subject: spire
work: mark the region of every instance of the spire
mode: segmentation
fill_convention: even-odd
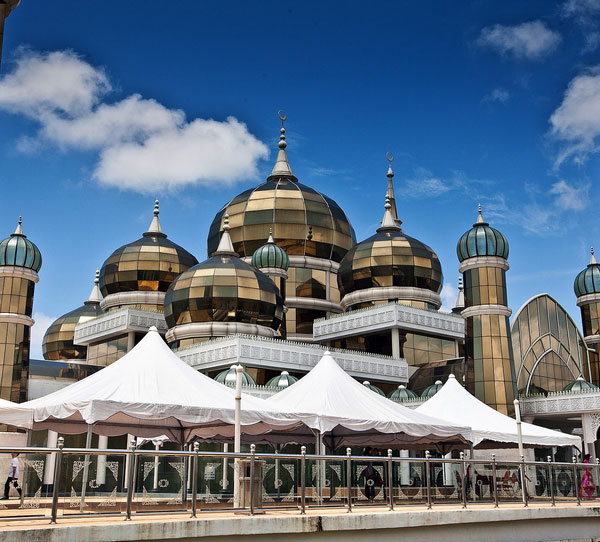
[[[229,233],[230,228],[229,223],[229,216],[227,212],[224,215],[224,220],[223,231],[217,250],[213,254],[213,256],[222,255],[237,255],[233,247],[231,239]]]
[[[24,236],[22,228],[22,218],[23,217],[19,216],[18,223],[17,227],[13,235],[15,235]]]
[[[291,177],[292,179],[297,181],[291,170],[286,151],[287,144],[286,140],[284,123],[287,119],[287,116],[283,110],[279,110],[278,115],[281,122],[280,136],[278,145],[279,149],[273,169],[268,179],[280,177]]]
[[[474,226],[481,225],[489,225],[485,221],[482,214],[482,207],[480,203],[478,205],[478,216],[475,224],[474,225]]]
[[[389,197],[390,202],[391,206],[391,213],[394,220],[398,221],[400,226],[402,222],[398,220],[394,191],[393,182],[394,172],[393,172],[391,164],[394,159],[392,152],[386,153],[386,157],[389,163],[388,172],[387,171],[388,184],[386,196]]]
[[[594,249],[592,245],[591,250],[590,265],[597,264],[597,261],[594,254]]]
[[[269,230],[269,237],[267,241],[267,243],[275,244],[273,236],[273,231],[272,226]]]
[[[459,276],[458,283],[458,290],[459,290],[456,302],[454,307],[451,312],[455,313],[460,314],[465,307],[464,289],[463,284],[463,280],[462,276]]]
[[[381,227],[377,229],[378,232],[392,230],[401,231],[401,227],[398,223],[399,221],[394,220],[391,211],[391,205],[389,197],[386,194],[385,209],[383,219],[381,223]]]
[[[95,273],[94,286],[87,301],[86,300],[85,304],[98,304],[102,301],[102,296],[99,287],[99,281],[100,271],[98,268]]]
[[[156,199],[154,204],[153,217],[149,227],[147,231],[144,235],[149,234],[155,236],[162,236],[167,237],[162,231],[159,218],[159,201],[160,200]]]

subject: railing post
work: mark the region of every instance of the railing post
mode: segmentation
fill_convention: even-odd
[[[352,513],[352,475],[351,452],[351,448],[347,446],[346,451],[346,475],[347,497],[347,511]]]
[[[300,512],[303,516],[305,514],[306,502],[306,486],[305,482],[306,470],[306,461],[305,457],[306,453],[306,446],[301,446],[301,466],[300,471],[301,483],[300,508]]]
[[[523,503],[524,507],[528,507],[528,500],[526,483],[525,470],[525,460],[524,455],[521,455],[520,467],[522,498]]]
[[[554,484],[553,477],[552,458],[551,456],[547,456],[548,471],[548,475],[549,491],[551,499],[552,506],[555,506],[555,499]]]
[[[461,491],[462,507],[465,508],[467,507],[466,478],[465,461],[464,452],[460,451],[460,459],[461,481]]]
[[[196,519],[197,515],[197,486],[198,464],[199,442],[194,442],[193,447],[194,454],[192,464],[192,513],[191,517]]]
[[[426,476],[426,487],[427,505],[427,509],[431,509],[432,507],[431,481],[430,464],[430,457],[431,457],[430,453],[427,449],[425,452],[425,456],[426,462],[425,460]]]
[[[64,445],[64,440],[63,436],[58,438],[56,455],[54,468],[52,500],[51,519],[50,524],[57,524],[57,512],[59,493],[61,469],[62,467],[62,458],[63,454],[62,452]]]
[[[499,504],[498,488],[497,483],[497,475],[496,454],[491,454],[492,462],[492,473],[493,485],[494,503],[496,508],[498,508]]]
[[[126,502],[126,516],[125,521],[130,521],[131,519],[132,506],[133,494],[133,485],[135,465],[135,453],[136,441],[132,439],[130,442],[129,450],[130,466],[127,483],[128,482]]]
[[[573,479],[574,485],[574,491],[576,491],[577,497],[577,506],[581,506],[581,497],[579,489],[580,486],[579,486],[577,478],[577,468],[576,464],[577,458],[575,457],[574,456],[572,460],[573,464],[573,471],[574,481]]]
[[[255,492],[254,486],[255,468],[255,445],[251,443],[250,448],[250,452],[251,456],[250,463],[250,489],[249,493],[250,499],[250,515],[254,515],[254,508],[255,502],[254,504]]]
[[[388,448],[388,452],[387,469],[388,495],[389,503],[389,510],[392,511],[394,510],[394,498],[393,491],[394,487],[393,482],[393,469],[392,450]]]

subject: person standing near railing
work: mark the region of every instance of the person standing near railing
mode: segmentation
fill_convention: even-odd
[[[20,497],[22,494],[22,490],[19,486],[18,480],[19,474],[19,468],[18,453],[12,453],[11,458],[8,477],[5,484],[3,501],[9,499],[10,484],[13,483],[13,485],[17,490]]]
[[[595,489],[595,485],[593,479],[592,473],[590,468],[586,467],[583,472],[579,494],[580,498],[584,498],[587,500],[592,500]],[[591,455],[589,453],[584,455],[583,464],[590,464]]]

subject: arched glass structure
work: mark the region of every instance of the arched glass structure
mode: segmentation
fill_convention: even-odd
[[[590,370],[587,351],[582,335],[571,318],[562,306],[547,294],[539,294],[528,301],[519,309],[512,323],[511,330],[515,366],[517,370],[517,388],[520,394],[561,391],[581,374],[589,380]]]

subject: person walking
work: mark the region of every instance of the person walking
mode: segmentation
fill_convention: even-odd
[[[8,476],[5,484],[4,491],[4,495],[3,500],[9,499],[10,484],[12,483],[17,490],[20,497],[22,493],[22,490],[19,486],[18,480],[19,474],[19,468],[18,453],[12,453],[10,463]]]

